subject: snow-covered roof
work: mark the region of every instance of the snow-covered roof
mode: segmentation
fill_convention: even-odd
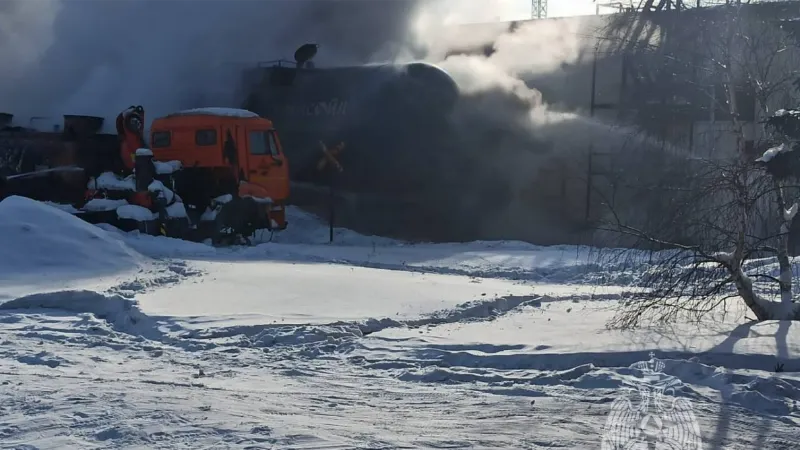
[[[209,115],[227,117],[250,118],[258,118],[259,115],[250,111],[242,109],[219,107],[207,107],[205,108],[197,108],[180,111],[168,115],[167,117],[175,116],[198,115]]]

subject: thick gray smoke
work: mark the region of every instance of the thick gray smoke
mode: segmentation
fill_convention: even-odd
[[[293,59],[294,49],[307,42],[319,42],[324,49],[319,58],[319,64],[347,64],[390,58],[394,53],[391,46],[402,41],[416,1],[326,0],[210,0],[192,1],[144,0],[3,0],[0,4],[0,59],[0,96],[3,100],[2,110],[12,112],[21,117],[37,115],[59,117],[63,114],[88,114],[111,118],[131,104],[143,104],[151,118],[202,101],[205,94],[231,94],[237,81],[237,65],[277,59]]]
[[[502,16],[515,2],[511,0],[498,0],[489,5],[481,0],[192,0],[180,1],[158,0],[3,0],[0,4],[0,95],[3,99],[2,109],[25,115],[95,114],[110,117],[131,104],[143,104],[155,114],[179,107],[199,92],[230,90],[238,80],[220,79],[220,67],[278,59],[292,59],[295,48],[307,42],[317,42],[323,48],[316,62],[321,65],[351,64],[425,56],[437,60],[437,54],[456,44],[455,39],[444,41],[433,38],[443,25],[478,17]],[[459,43],[468,42],[460,36]]]
[[[583,36],[591,33],[581,21],[535,21],[511,31],[505,23],[496,26],[450,27],[455,23],[502,17],[516,5],[509,0],[202,0],[3,0],[0,4],[0,86],[1,110],[15,113],[17,117],[50,116],[58,123],[63,113],[105,116],[107,128],[118,112],[132,104],[144,104],[150,118],[180,109],[207,105],[212,97],[217,105],[232,100],[240,66],[273,59],[293,59],[294,49],[307,42],[320,43],[319,66],[422,59],[442,66],[457,82],[463,95],[453,120],[462,129],[461,137],[478,164],[487,166],[487,179],[474,181],[506,185],[503,198],[496,201],[506,208],[490,222],[504,229],[554,228],[544,194],[558,189],[539,175],[566,167],[572,175],[580,174],[588,143],[595,142],[607,148],[623,146],[629,135],[576,115],[549,111],[539,92],[522,82],[527,76],[555,71],[562,65],[583,61],[592,43]],[[495,51],[491,56],[456,54],[459,49],[489,46]],[[481,205],[464,204],[467,210]]]

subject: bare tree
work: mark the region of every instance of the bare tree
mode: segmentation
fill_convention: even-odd
[[[760,320],[800,320],[800,306],[793,301],[793,275],[788,233],[798,208],[796,188],[791,184],[797,175],[800,134],[800,113],[781,111],[770,113],[774,101],[786,101],[786,93],[794,89],[797,73],[790,63],[797,56],[787,43],[791,37],[776,21],[759,18],[740,4],[731,4],[716,9],[715,14],[702,16],[691,52],[669,54],[673,68],[682,57],[695,63],[700,60],[694,52],[702,50],[705,64],[702,68],[705,79],[721,80],[725,88],[723,98],[711,98],[724,104],[729,112],[727,135],[731,139],[725,155],[715,158],[686,158],[685,175],[679,184],[668,187],[673,195],[657,220],[635,225],[608,202],[608,217],[600,228],[636,240],[638,249],[623,253],[630,262],[645,266],[639,287],[623,305],[610,325],[623,328],[634,327],[649,320],[668,321],[682,317],[699,319],[714,311],[727,311],[731,301],[743,304]],[[744,121],[739,88],[743,83],[754,87],[760,121],[764,126],[757,144],[750,145],[756,124]],[[645,246],[658,252],[643,254],[640,249]],[[754,149],[766,150],[760,158]]]

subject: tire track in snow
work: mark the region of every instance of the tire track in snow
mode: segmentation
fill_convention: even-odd
[[[132,299],[137,295],[161,288],[175,285],[185,281],[188,279],[203,276],[206,272],[191,266],[187,261],[166,259],[156,261],[155,268],[146,271],[142,271],[140,276],[135,277],[134,279],[125,281],[105,291],[106,294],[113,295],[119,295],[125,298]]]
[[[411,328],[460,322],[491,320],[516,309],[529,306],[538,307],[545,302],[565,300],[564,298],[541,295],[533,295],[525,296],[509,295],[485,300],[476,300],[459,305],[454,308],[432,313],[416,319],[399,320],[388,318],[370,319],[362,321],[342,321],[321,325],[296,324],[292,325],[281,324],[249,325],[200,330],[188,330],[181,333],[181,337],[189,339],[213,340],[240,336],[254,346],[268,346],[328,341],[332,338],[351,337],[363,337],[390,328],[404,327]]]

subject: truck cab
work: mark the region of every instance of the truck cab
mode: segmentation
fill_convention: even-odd
[[[283,151],[279,136],[271,121],[247,110],[227,108],[200,108],[178,112],[154,119],[150,128],[150,147],[155,161],[180,161],[182,168],[177,182],[183,185],[176,190],[190,197],[183,200],[204,210],[208,202],[227,196],[251,199],[266,211],[266,216],[270,221],[265,228],[282,229],[286,228],[285,205],[289,195],[289,166]]]

